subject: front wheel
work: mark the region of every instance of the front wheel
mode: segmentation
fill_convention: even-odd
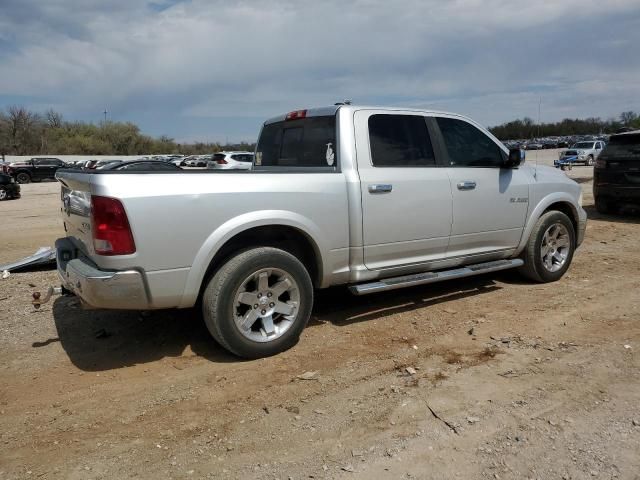
[[[588,166],[593,166],[594,164],[594,159],[593,155],[589,155],[587,159],[586,164]]]
[[[31,182],[31,177],[28,173],[24,172],[21,172],[16,175],[16,181],[20,184],[27,184]]]
[[[8,197],[8,193],[5,187],[1,186],[0,187],[0,201],[6,200]]]
[[[569,267],[571,263],[576,244],[576,237],[574,227],[567,215],[558,211],[549,211],[541,216],[534,226],[524,251],[523,258],[525,263],[520,269],[521,273],[534,281],[544,283],[556,281],[562,277]]]
[[[260,247],[243,252],[228,260],[215,274],[208,283],[204,293],[202,305],[205,324],[212,335],[220,345],[238,356],[248,358],[259,358],[277,354],[295,345],[310,316],[313,303],[313,286],[308,271],[298,258],[282,250],[270,247]]]

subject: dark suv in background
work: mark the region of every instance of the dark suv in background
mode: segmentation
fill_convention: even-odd
[[[20,186],[15,182],[14,178],[6,174],[0,173],[0,201],[11,199],[15,199],[20,198]]]
[[[46,157],[36,157],[29,160],[14,162],[9,165],[7,173],[13,176],[19,184],[25,184],[34,181],[39,181],[47,179],[54,179],[56,171],[61,168],[65,168],[68,166],[61,160],[56,158]]]
[[[601,213],[612,213],[621,206],[626,205],[640,206],[640,129],[611,136],[609,142],[598,158],[595,164],[593,190],[596,209]]]

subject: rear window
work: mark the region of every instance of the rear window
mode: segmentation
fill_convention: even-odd
[[[335,167],[335,156],[336,116],[319,116],[293,120],[283,121],[265,125],[261,133],[256,152],[255,165],[266,167],[273,166],[296,167]]]
[[[610,139],[602,154],[608,156],[614,156],[631,157],[636,158],[640,157],[640,134],[624,134],[626,135],[612,136]]]
[[[232,159],[236,161],[243,162],[251,162],[253,161],[253,157],[252,155],[242,154],[236,154],[231,156]]]

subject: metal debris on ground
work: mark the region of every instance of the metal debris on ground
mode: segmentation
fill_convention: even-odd
[[[300,375],[298,375],[295,377],[301,380],[317,380],[316,375],[317,377],[318,371],[308,371]]]
[[[50,265],[55,265],[56,259],[56,249],[52,247],[41,247],[32,255],[13,262],[2,265],[0,265],[0,269],[3,273],[3,278],[5,278],[5,271],[9,272],[27,269],[31,267],[38,267]]]

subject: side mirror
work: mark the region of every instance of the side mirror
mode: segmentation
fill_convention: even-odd
[[[525,160],[525,155],[526,155],[525,151],[518,148],[514,148],[509,150],[509,154],[508,158],[504,163],[505,168],[516,168],[520,166]]]

